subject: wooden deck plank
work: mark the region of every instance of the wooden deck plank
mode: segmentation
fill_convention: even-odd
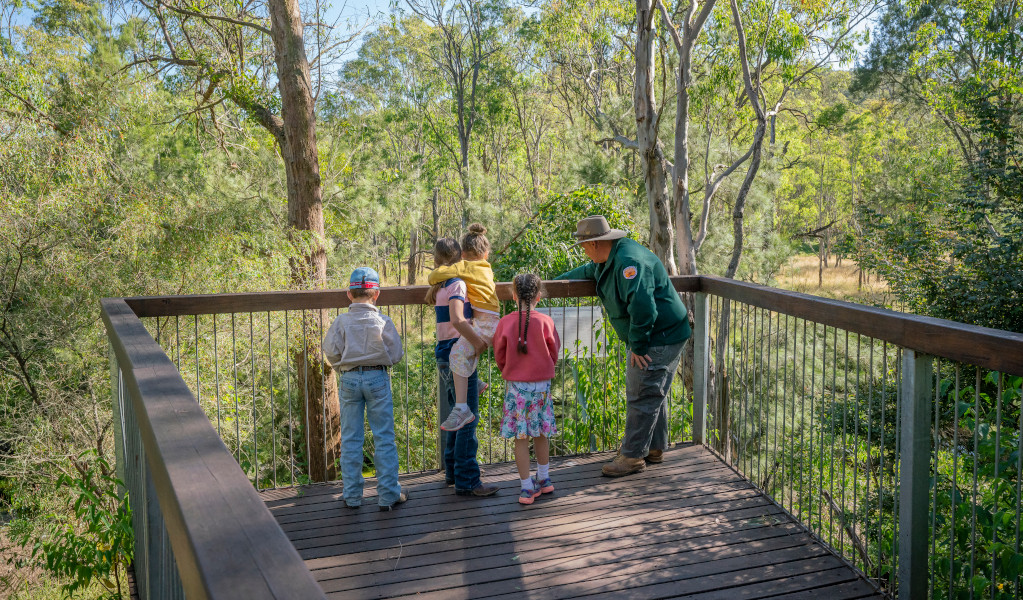
[[[610,529],[604,525],[605,521],[592,522],[588,520],[578,523],[575,530],[556,537],[551,535],[539,536],[515,542],[514,551],[537,559],[550,555],[571,555],[574,546],[592,543],[596,541],[626,539],[645,533],[651,522],[633,518],[633,524],[625,526],[615,521]],[[684,528],[694,538],[767,525],[767,518],[782,514],[774,507],[766,507],[759,504],[751,508],[723,513],[706,516],[664,519],[661,522],[665,528]],[[484,535],[469,540],[457,540],[438,543],[403,546],[400,560],[403,568],[407,568],[451,561],[450,553],[471,549],[474,559],[510,552],[505,543],[492,543]],[[320,580],[396,570],[398,553],[389,549],[348,555],[349,560],[338,566],[338,556],[307,561],[307,565],[317,572],[316,577]],[[364,556],[366,562],[356,562]]]
[[[363,507],[357,510],[344,508],[338,484],[264,491],[264,499],[328,597],[349,599],[426,598],[453,600],[475,598],[653,598],[686,597],[729,600],[777,597],[845,599],[880,598],[871,585],[811,538],[781,510],[702,447],[686,446],[667,451],[665,462],[637,475],[618,479],[601,478],[598,466],[611,457],[606,454],[551,459],[556,491],[525,507],[517,503],[518,483],[513,464],[487,465],[487,480],[500,486],[499,495],[484,499],[457,497],[438,472],[402,476],[402,486],[410,492],[409,502],[393,512],[376,511],[373,482],[368,479]]]
[[[277,517],[283,529],[289,533],[335,525],[351,526],[368,523],[381,524],[390,521],[406,522],[414,515],[419,522],[428,522],[434,518],[449,519],[449,512],[462,512],[469,506],[482,510],[505,512],[508,496],[518,496],[518,480],[511,484],[502,481],[497,495],[489,498],[468,498],[455,496],[453,488],[444,489],[441,496],[425,497],[420,489],[406,487],[412,502],[402,507],[408,509],[383,518],[376,516],[376,501],[366,502],[357,510],[346,508],[340,498],[328,503],[319,504],[320,510],[316,512],[288,513]],[[701,487],[713,485],[723,489],[753,489],[748,483],[736,477],[729,468],[715,467],[699,471],[678,471],[662,474],[640,481],[628,482],[592,477],[581,480],[563,481],[560,473],[555,472],[558,478],[555,482],[557,496],[569,504],[627,496],[631,497],[650,494],[658,496],[671,492],[660,479],[685,475],[687,485],[676,490],[678,495],[697,493]]]

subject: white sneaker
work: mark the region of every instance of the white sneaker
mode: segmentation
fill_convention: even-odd
[[[441,430],[448,431],[456,431],[471,423],[475,420],[475,416],[471,410],[457,410],[453,409],[443,423],[439,426]]]

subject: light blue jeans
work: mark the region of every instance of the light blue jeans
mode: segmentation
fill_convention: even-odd
[[[364,438],[364,419],[368,419],[374,442],[374,461],[377,477],[378,505],[389,506],[398,500],[401,490],[398,480],[399,463],[395,439],[391,384],[388,372],[383,370],[355,371],[341,373],[339,391],[341,430],[341,453],[340,464],[342,476],[344,501],[350,506],[359,506],[362,502],[364,480],[362,474]]]

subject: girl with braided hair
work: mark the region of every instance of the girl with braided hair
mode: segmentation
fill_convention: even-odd
[[[514,452],[522,489],[518,501],[522,504],[532,504],[537,496],[554,491],[549,472],[549,437],[557,434],[557,430],[550,391],[561,343],[553,321],[548,315],[534,311],[543,293],[542,282],[536,274],[518,274],[513,281],[513,296],[518,310],[505,316],[499,321],[494,338],[495,359],[507,384],[501,433],[503,437],[515,440]],[[537,475],[531,478],[529,447],[531,437],[538,464]]]

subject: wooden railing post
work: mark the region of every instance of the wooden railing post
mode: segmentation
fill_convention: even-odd
[[[899,494],[898,577],[899,599],[913,600],[926,598],[928,591],[928,542],[930,538],[928,530],[930,461],[932,405],[933,357],[904,348],[902,358],[900,436],[900,487]]]
[[[693,319],[695,324],[693,337],[694,351],[693,378],[693,444],[706,444],[706,414],[708,402],[708,381],[710,360],[709,355],[709,331],[710,317],[708,308],[709,304],[707,294],[702,292],[695,292],[695,298]]]

